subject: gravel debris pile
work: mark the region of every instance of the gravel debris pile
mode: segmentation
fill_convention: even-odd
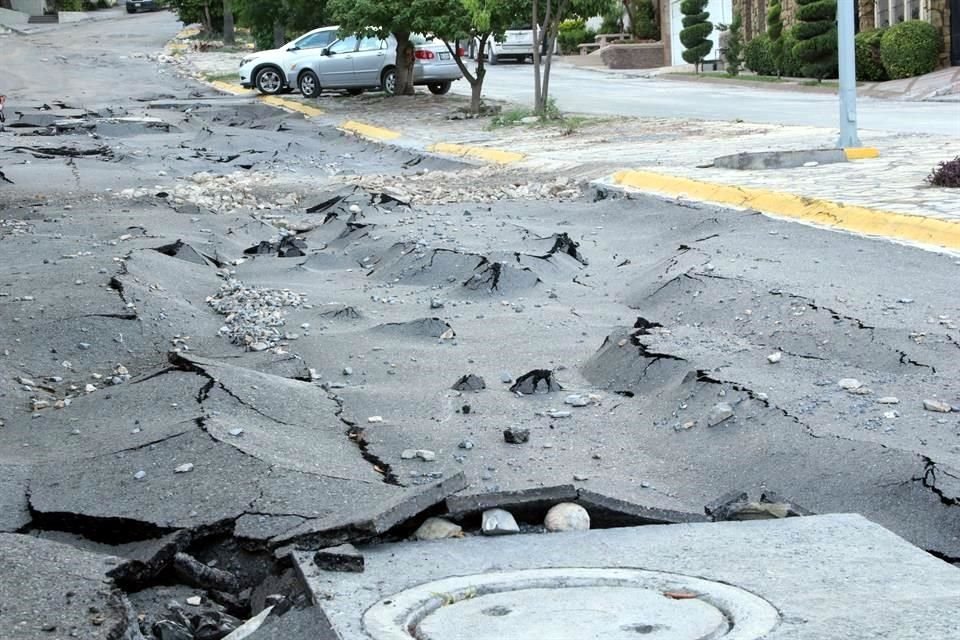
[[[383,192],[402,201],[423,204],[444,204],[464,202],[490,202],[504,200],[570,200],[582,195],[581,186],[569,178],[561,176],[544,180],[537,177],[516,172],[505,174],[501,166],[486,166],[458,171],[432,171],[404,177],[402,184],[396,176],[382,175],[350,176],[346,181],[372,192]]]
[[[276,346],[283,336],[279,328],[285,325],[286,312],[284,308],[305,306],[307,297],[287,289],[279,290],[247,286],[237,279],[229,279],[214,296],[210,296],[205,300],[216,312],[226,316],[226,324],[219,329],[219,335],[229,338],[232,343],[243,346],[252,351],[263,351]]]
[[[153,188],[129,188],[118,192],[118,197],[132,200],[148,197],[160,197],[168,199],[174,206],[189,204],[217,213],[231,213],[242,208],[262,210],[292,207],[298,205],[298,196],[292,193],[288,193],[276,199],[266,198],[258,193],[275,187],[275,178],[262,172],[253,174],[239,171],[224,175],[218,175],[207,172],[196,173],[168,187],[157,186]]]

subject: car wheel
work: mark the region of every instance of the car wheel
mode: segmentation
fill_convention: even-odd
[[[487,65],[493,66],[497,64],[499,59],[495,52],[494,52],[492,47],[487,49]]]
[[[311,70],[306,70],[299,75],[298,82],[298,86],[301,93],[304,97],[310,98],[314,98],[319,96],[321,92],[320,82],[318,76]]]
[[[391,96],[395,94],[397,89],[397,80],[395,68],[388,68],[383,73],[381,79],[381,87],[386,94]]]
[[[136,11],[135,7],[128,6],[127,5],[126,10],[128,14],[132,14],[136,13]]]
[[[348,95],[353,96],[358,96],[364,93],[364,89],[360,88],[349,88],[351,89],[347,89],[347,91]]]
[[[429,84],[428,88],[431,93],[435,95],[445,95],[450,91],[452,84],[449,80],[445,82]]]
[[[261,93],[269,95],[274,95],[278,93],[283,89],[284,83],[281,71],[275,67],[265,67],[256,73],[255,84],[257,88]]]

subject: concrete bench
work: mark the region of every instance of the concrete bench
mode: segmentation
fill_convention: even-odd
[[[607,45],[613,42],[617,42],[631,39],[631,34],[619,33],[617,34],[599,34],[595,35],[595,43],[602,47]]]
[[[587,55],[592,52],[601,48],[601,45],[597,43],[585,43],[578,45],[580,55]]]

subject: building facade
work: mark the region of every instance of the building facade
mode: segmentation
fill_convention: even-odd
[[[924,20],[929,22],[939,30],[944,40],[941,63],[960,65],[960,0],[854,0],[856,7],[856,14],[858,18],[858,31],[890,26],[908,20]],[[747,41],[765,32],[767,0],[733,0],[734,12],[741,13],[743,24],[744,40]],[[781,0],[781,7],[784,24],[788,26],[795,22],[796,8],[796,0]]]

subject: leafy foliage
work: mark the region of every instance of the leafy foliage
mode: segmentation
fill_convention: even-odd
[[[630,19],[630,33],[633,38],[639,40],[660,40],[660,29],[657,18],[656,8],[651,0],[623,0],[623,5]]]
[[[936,69],[941,48],[943,41],[937,29],[929,22],[918,20],[911,20],[894,25],[885,31],[881,37],[880,50],[882,62],[891,80],[926,74]]]
[[[725,52],[726,70],[729,76],[738,76],[743,65],[742,22],[740,12],[734,14],[733,20],[729,26],[729,35]]]
[[[952,160],[941,162],[931,173],[926,179],[928,183],[934,186],[953,188],[960,188],[960,155]]]
[[[782,11],[781,0],[770,0],[769,6],[766,18],[767,28],[766,34],[769,40],[770,46],[770,54],[775,69],[778,76],[783,75],[783,61],[785,49],[785,44],[783,34],[784,25],[782,18]]]
[[[710,14],[705,9],[709,0],[683,0],[681,4],[681,11],[684,16],[682,23],[683,28],[679,34],[679,38],[685,49],[682,53],[683,59],[699,68],[703,60],[711,51],[713,44],[709,37],[713,30],[713,25],[709,20]]]
[[[762,34],[748,41],[744,48],[744,66],[751,71],[759,75],[775,75],[777,70],[776,66],[771,55],[771,43],[768,34]]]
[[[881,58],[881,38],[886,29],[878,29],[858,33],[855,37],[856,76],[858,80],[867,81],[884,81],[889,79]]]
[[[577,18],[562,21],[559,26],[558,35],[558,43],[561,53],[565,54],[574,54],[578,53],[578,45],[593,41],[594,32],[588,29],[584,20]]]
[[[838,63],[836,14],[837,0],[797,0],[797,17],[799,21],[793,29],[797,42],[793,48],[794,54],[801,60],[803,75],[820,80],[827,77],[836,77]]]

